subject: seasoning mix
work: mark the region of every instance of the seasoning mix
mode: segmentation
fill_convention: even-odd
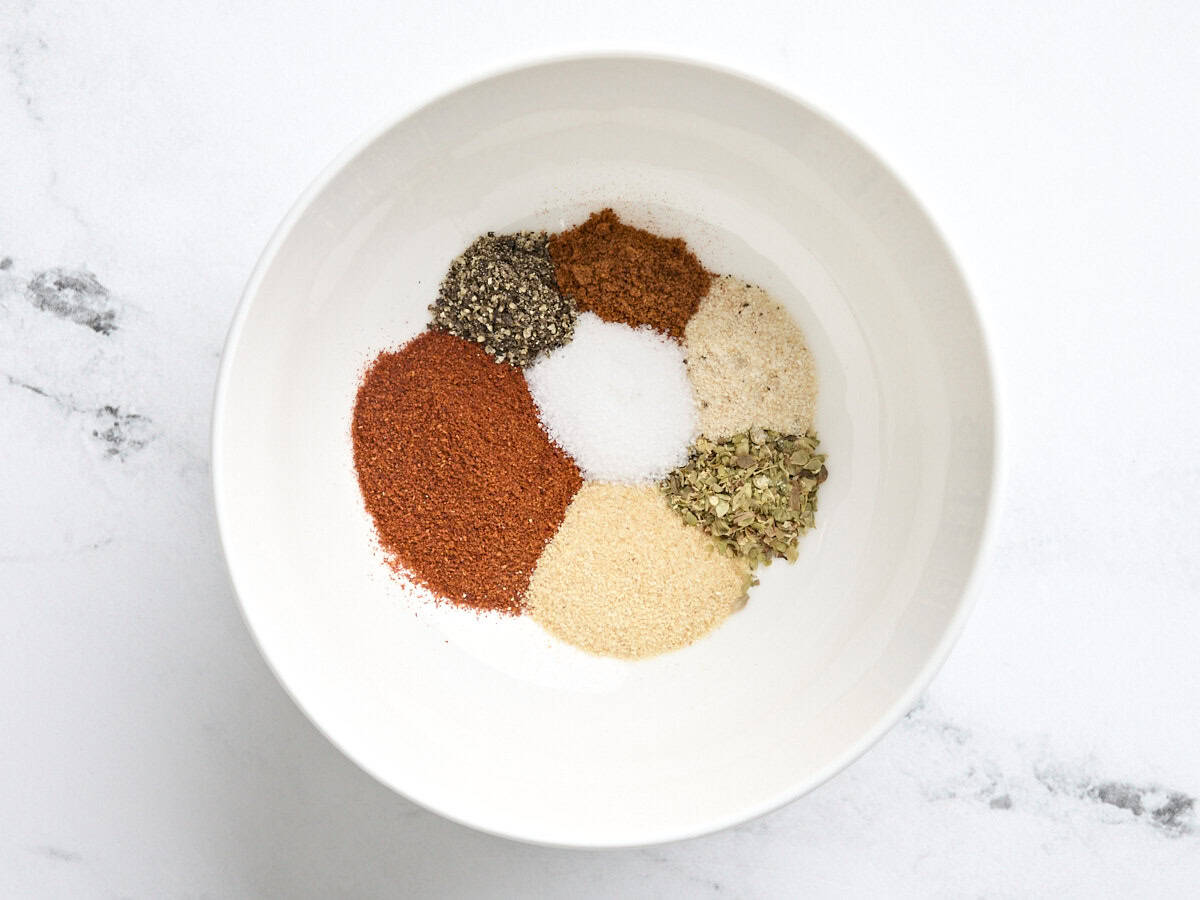
[[[786,309],[760,288],[728,275],[710,274],[684,241],[633,227],[605,208],[563,233],[483,234],[452,262],[433,303],[431,327],[401,347],[380,353],[365,370],[355,398],[351,428],[354,465],[363,499],[389,566],[444,601],[480,611],[530,616],[552,635],[591,653],[629,659],[652,657],[693,643],[746,603],[756,568],[780,557],[795,562],[801,535],[816,524],[817,492],[829,474],[813,427],[817,376],[803,333]]]
[[[546,436],[520,370],[493,361],[479,345],[445,333],[427,330],[397,351],[381,353],[366,372],[358,391],[352,418],[354,459],[363,498],[391,564],[440,596],[471,607],[517,613],[539,554],[557,529],[582,480],[574,462]]]
[[[642,658],[685,646],[715,627],[743,603],[750,581],[749,569],[738,560],[713,551],[710,540],[698,529],[690,528],[668,506],[657,486],[588,482],[576,494],[559,529],[540,557],[526,597],[529,614],[552,634],[593,653],[628,658]]]
[[[666,238],[622,223],[610,208],[592,214],[583,224],[550,238],[549,249],[554,263],[558,286],[564,295],[574,298],[580,309],[593,312],[605,320],[624,323],[636,327],[644,325],[677,339],[682,338],[686,326],[713,279],[681,238]]]
[[[687,460],[689,447],[698,434],[697,409],[682,350],[677,342],[647,328],[634,329],[625,324],[604,321],[589,312],[580,315],[572,342],[526,369],[525,376],[549,437],[573,457],[588,480],[634,483],[656,481]]]
[[[524,367],[543,351],[569,343],[576,312],[571,299],[557,289],[555,272],[550,259],[546,234],[525,233],[502,235],[490,233],[477,239],[452,263],[432,307],[434,327],[478,343],[498,361]]]

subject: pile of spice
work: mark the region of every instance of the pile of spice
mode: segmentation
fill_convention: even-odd
[[[582,479],[573,461],[547,439],[519,369],[494,362],[478,345],[447,334],[426,331],[395,352],[382,353],[366,372],[357,395],[352,422],[354,457],[360,488],[382,545],[395,567],[443,598],[478,609],[517,613],[541,549],[556,531]]]
[[[644,325],[676,339],[681,339],[688,321],[709,288],[712,278],[681,238],[665,238],[621,222],[611,208],[594,213],[581,225],[552,237],[549,246],[561,292],[575,301],[579,309],[593,312],[607,321],[621,322],[636,327]]]
[[[588,312],[578,317],[573,341],[545,357],[525,372],[529,387],[549,436],[574,459],[588,480],[634,483],[658,480],[687,460],[689,444],[698,435],[696,407],[681,348],[676,342],[647,328],[634,329],[622,323],[605,322]]]
[[[431,328],[397,349],[380,353],[365,371],[355,399],[351,429],[354,462],[364,502],[390,566],[445,601],[477,611],[528,614],[551,634],[590,653],[637,660],[681,648],[706,634],[745,603],[755,568],[780,557],[796,561],[800,536],[815,525],[818,490],[829,474],[813,428],[818,379],[803,333],[784,307],[758,286],[708,272],[684,241],[629,226],[606,208],[567,232],[483,234],[453,260],[432,306]]]
[[[540,558],[526,598],[531,616],[552,634],[591,653],[634,659],[652,656],[686,646],[719,624],[744,603],[750,579],[746,565],[718,553],[711,542],[699,530],[688,527],[668,508],[661,493],[652,486],[587,483],[576,495],[557,533]]]
[[[816,395],[816,372],[802,332],[785,308],[760,288],[729,276],[718,277],[685,328],[688,372],[699,400],[701,432],[711,438],[723,438],[756,426],[803,436],[812,426]]]
[[[543,233],[524,232],[498,235],[490,233],[477,239],[451,265],[432,308],[434,327],[478,343],[498,361],[525,367],[543,351],[561,346],[570,340],[576,312],[572,303],[559,292],[548,250],[548,237]]]
[[[795,562],[799,537],[815,524],[817,488],[826,480],[825,456],[817,453],[817,435],[791,436],[756,427],[718,442],[704,437],[697,440],[687,465],[671,473],[661,486],[671,506],[687,524],[699,527],[714,538],[727,555],[743,558],[752,566],[770,563],[773,558],[782,557]]]

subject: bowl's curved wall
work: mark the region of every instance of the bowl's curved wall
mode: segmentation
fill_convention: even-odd
[[[912,197],[871,153],[824,117],[769,88],[701,66],[639,57],[555,62],[508,72],[438,99],[362,145],[315,187],[285,222],[252,280],[230,336],[215,410],[213,460],[219,520],[229,566],[248,621],[271,665],[302,708],[345,752],[382,781],[453,819],[518,838],[562,844],[619,845],[668,840],[713,830],[767,810],[819,783],[858,754],[905,710],[941,660],[963,617],[967,588],[984,537],[994,476],[995,412],[984,338],[966,287],[945,245]],[[804,540],[799,564],[768,568],[746,609],[692,648],[640,664],[594,659],[554,643],[529,621],[488,620],[414,601],[378,562],[351,468],[348,421],[358,374],[375,352],[416,334],[448,262],[480,231],[569,225],[603,204],[637,224],[686,237],[709,267],[761,283],[789,307],[808,333],[823,383],[817,424],[831,461],[816,532]]]

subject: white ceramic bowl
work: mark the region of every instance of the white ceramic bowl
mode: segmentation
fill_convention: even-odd
[[[677,60],[617,57],[571,59],[509,71],[441,97],[351,148],[310,188],[281,225],[251,278],[230,333],[217,388],[213,441],[215,497],[226,556],[248,623],[281,682],[316,725],[366,771],[404,795],[454,820],[508,837],[560,845],[607,846],[653,843],[706,833],[766,812],[806,792],[852,761],[908,709],[941,663],[966,616],[968,590],[986,533],[994,481],[996,413],[984,337],[967,288],[946,246],[917,202],[874,155],[830,120],[779,91],[729,73]],[[553,640],[529,620],[485,618],[415,600],[382,566],[352,468],[349,421],[358,376],[375,353],[417,334],[448,262],[482,231],[566,227],[606,204],[634,224],[685,237],[709,268],[762,284],[789,307],[808,335],[822,382],[817,422],[832,474],[822,489],[817,531],[803,539],[798,563],[771,566],[744,611],[686,650],[635,663],[591,657]]]

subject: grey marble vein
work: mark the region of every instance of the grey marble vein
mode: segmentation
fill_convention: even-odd
[[[66,412],[87,415],[95,420],[95,425],[90,431],[90,435],[102,445],[105,456],[119,459],[123,461],[155,440],[152,421],[146,415],[125,412],[119,407],[107,403],[95,409],[78,405],[70,396],[57,394],[5,374],[4,378],[10,385],[47,399]]]
[[[1192,836],[1197,829],[1196,798],[1183,792],[1154,783],[1141,784],[1127,781],[1097,778],[1078,772],[1062,771],[1058,766],[1036,771],[1036,778],[1049,792],[1127,812],[1135,820],[1170,837]]]
[[[159,436],[152,418],[119,397],[136,386],[136,374],[128,372],[129,356],[120,348],[112,348],[109,342],[117,331],[122,308],[108,288],[88,268],[54,267],[41,270],[26,280],[14,272],[12,259],[5,256],[0,287],[0,317],[7,318],[7,327],[0,337],[0,349],[9,344],[3,356],[8,371],[0,371],[0,375],[10,386],[43,398],[68,415],[82,417],[88,437],[100,447],[104,458],[126,461],[153,442]],[[55,336],[45,331],[37,316],[47,316],[67,324],[66,328],[82,327],[73,337],[68,331]],[[93,377],[96,360],[118,378]]]
[[[1027,747],[1003,747],[993,735],[981,742],[971,730],[940,715],[924,697],[905,718],[897,731],[920,745],[935,745],[937,755],[922,746],[922,757],[936,756],[943,764],[927,771],[937,773],[936,778],[926,774],[920,788],[928,801],[963,800],[986,804],[987,808],[1001,813],[1015,809],[1053,817],[1063,814],[1069,806],[1078,808],[1097,820],[1111,824],[1140,824],[1167,838],[1193,837],[1197,831],[1197,798],[1177,788],[1161,785],[1151,779],[1132,781],[1095,773],[1092,766],[1052,757]],[[1013,759],[1029,763],[1014,765]]]
[[[40,856],[54,861],[67,863],[78,862],[82,859],[80,854],[52,845],[46,845],[32,848],[32,852]]]
[[[26,296],[35,307],[52,313],[107,336],[117,329],[117,312],[107,288],[87,269],[52,268],[37,273],[26,286]]]
[[[23,33],[6,23],[10,29],[10,37],[0,45],[4,56],[5,68],[13,82],[16,94],[29,119],[41,126],[45,124],[44,118],[35,96],[32,73],[30,71],[31,58],[35,55],[45,55],[49,48],[45,38],[27,32]],[[33,3],[24,3],[22,11],[27,14],[33,9]]]

